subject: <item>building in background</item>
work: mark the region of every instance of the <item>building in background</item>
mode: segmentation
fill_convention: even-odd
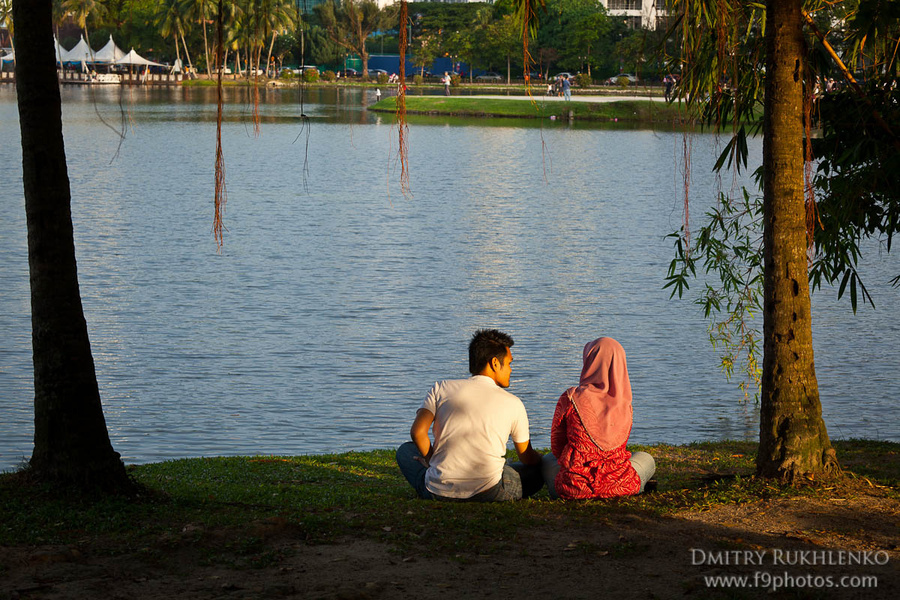
[[[600,0],[610,15],[624,17],[630,29],[650,29],[654,30],[664,25],[665,15],[665,0]]]

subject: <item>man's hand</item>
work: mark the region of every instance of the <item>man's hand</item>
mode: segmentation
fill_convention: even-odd
[[[421,455],[415,458],[427,467],[432,451],[431,442],[428,433],[434,420],[434,414],[425,408],[420,408],[417,412],[416,417],[410,431],[411,439],[416,445]]]
[[[533,449],[530,440],[523,443],[514,442],[514,446],[520,460],[523,464],[531,466],[541,465],[542,461],[542,455]]]

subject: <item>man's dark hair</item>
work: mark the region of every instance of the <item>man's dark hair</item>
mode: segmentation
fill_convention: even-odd
[[[506,356],[507,349],[514,345],[513,339],[508,335],[495,329],[480,329],[474,334],[469,345],[469,370],[472,375],[479,374],[495,357],[502,363]]]

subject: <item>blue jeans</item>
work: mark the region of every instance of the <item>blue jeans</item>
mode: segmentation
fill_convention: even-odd
[[[639,451],[633,453],[630,460],[633,467],[640,478],[641,483],[639,493],[644,491],[645,485],[653,476],[656,470],[655,461],[651,455],[645,452]],[[555,488],[555,478],[560,469],[555,457],[551,452],[543,456],[543,477],[546,482],[549,494],[552,499],[558,498]]]
[[[564,98],[567,102],[571,100],[571,89],[569,88],[564,88]]]
[[[529,497],[538,491],[543,487],[543,479],[540,466],[527,466],[520,463],[505,464],[500,481],[494,486],[471,497],[462,499],[443,497],[429,491],[425,485],[425,478],[427,467],[415,459],[421,455],[414,442],[406,442],[397,450],[396,457],[397,463],[402,473],[420,498],[456,502],[462,501],[477,502],[511,501]]]

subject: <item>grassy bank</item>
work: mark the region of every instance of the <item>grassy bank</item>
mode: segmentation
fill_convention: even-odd
[[[874,441],[840,441],[835,444],[840,459],[848,473],[843,482],[792,486],[752,477],[756,443],[724,442],[669,446],[634,447],[651,452],[657,459],[659,492],[608,501],[573,502],[551,501],[543,490],[536,498],[522,502],[490,505],[454,504],[418,501],[396,467],[392,451],[289,457],[272,456],[188,459],[128,467],[132,477],[146,489],[138,501],[110,498],[97,500],[65,498],[29,481],[26,473],[0,475],[0,546],[101,542],[113,552],[139,549],[166,538],[215,529],[229,531],[229,544],[253,544],[261,529],[273,525],[289,529],[296,538],[312,543],[330,543],[348,535],[390,542],[401,548],[413,545],[427,552],[454,551],[478,541],[480,547],[501,547],[521,529],[555,527],[622,514],[662,515],[680,511],[706,511],[712,507],[799,496],[848,498],[862,488],[877,489],[879,494],[900,500],[900,444]],[[422,535],[427,531],[440,531],[442,535]]]
[[[687,114],[682,106],[647,100],[622,100],[610,102],[546,102],[538,95],[533,102],[522,99],[493,99],[474,96],[409,96],[406,101],[407,112],[411,114],[440,115],[479,117],[554,118],[565,119],[571,114],[577,120],[606,121],[632,121],[650,123],[678,123],[686,120]],[[368,108],[375,112],[396,112],[396,97],[388,97]]]

